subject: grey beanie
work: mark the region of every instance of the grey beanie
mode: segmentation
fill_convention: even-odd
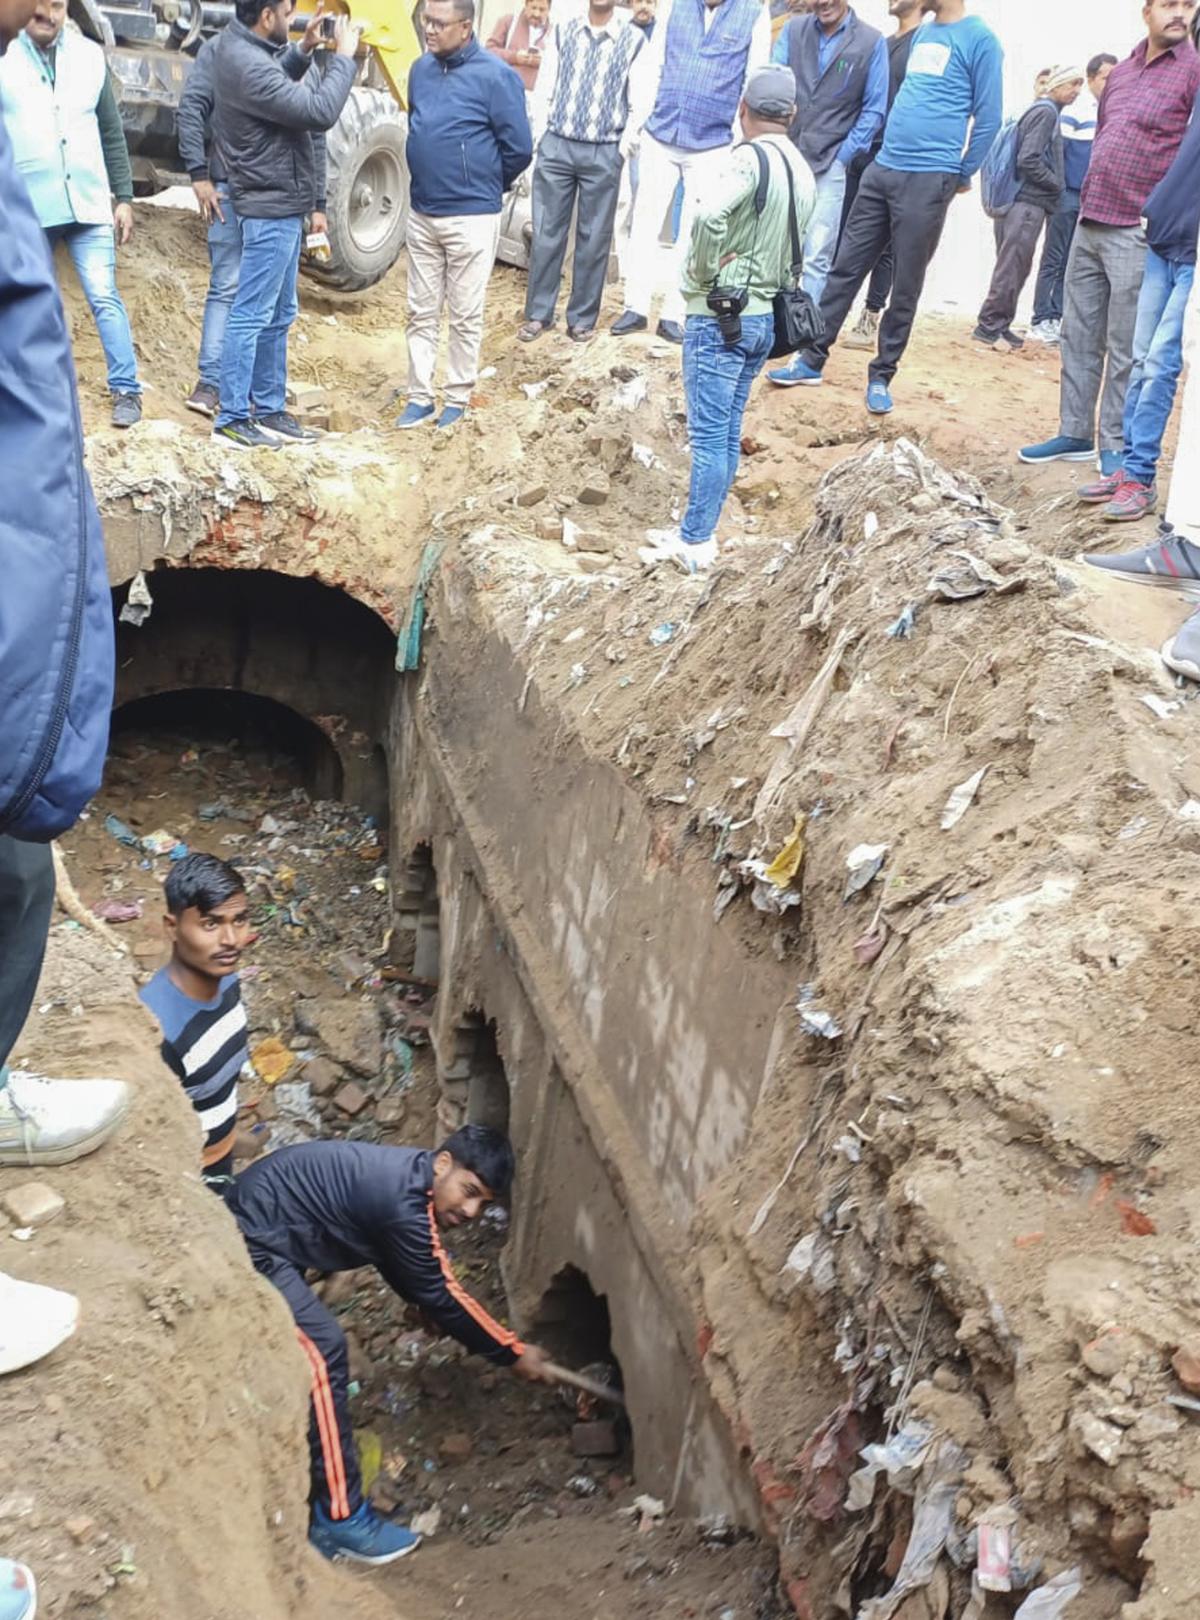
[[[775,64],[761,67],[750,74],[743,98],[751,111],[765,118],[782,121],[790,117],[796,102],[796,83],[794,73],[789,66]]]

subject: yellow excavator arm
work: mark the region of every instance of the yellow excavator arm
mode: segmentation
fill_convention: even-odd
[[[412,64],[424,51],[416,23],[420,0],[408,7],[403,0],[326,0],[325,12],[346,14],[363,27],[362,39],[373,51],[390,90],[401,107],[406,107],[408,75]]]

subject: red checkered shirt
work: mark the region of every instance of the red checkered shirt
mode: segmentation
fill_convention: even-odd
[[[1148,196],[1169,169],[1185,133],[1200,86],[1200,57],[1190,43],[1176,45],[1147,64],[1147,41],[1143,40],[1126,60],[1113,69],[1100,102],[1098,130],[1081,196],[1080,217],[1086,221],[1124,227],[1139,225]]]

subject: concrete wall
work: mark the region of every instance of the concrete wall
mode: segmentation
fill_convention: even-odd
[[[702,1362],[707,1340],[689,1257],[690,1219],[697,1195],[737,1154],[771,1065],[775,1019],[791,985],[777,964],[744,956],[735,932],[713,926],[711,884],[693,882],[616,770],[558,735],[552,772],[543,755],[559,729],[532,686],[520,704],[527,672],[493,629],[453,622],[471,611],[453,576],[440,578],[432,613],[445,636],[429,635],[421,680],[399,693],[390,740],[395,862],[424,842],[432,852],[440,901],[439,998],[433,1035],[449,1124],[462,1117],[472,1093],[463,1031],[491,1019],[510,1094],[510,1126],[521,1164],[505,1273],[518,1320],[527,1328],[557,1273],[572,1264],[606,1297],[631,1405],[639,1483],[693,1513],[727,1511],[754,1525],[760,1516],[743,1457],[710,1396]]]

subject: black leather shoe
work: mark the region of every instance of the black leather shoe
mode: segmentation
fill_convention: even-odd
[[[647,318],[627,309],[613,322],[610,329],[613,335],[623,335],[646,330],[648,325]]]
[[[674,321],[660,320],[656,329],[656,335],[663,340],[679,345],[684,343],[684,329],[682,325]]]

